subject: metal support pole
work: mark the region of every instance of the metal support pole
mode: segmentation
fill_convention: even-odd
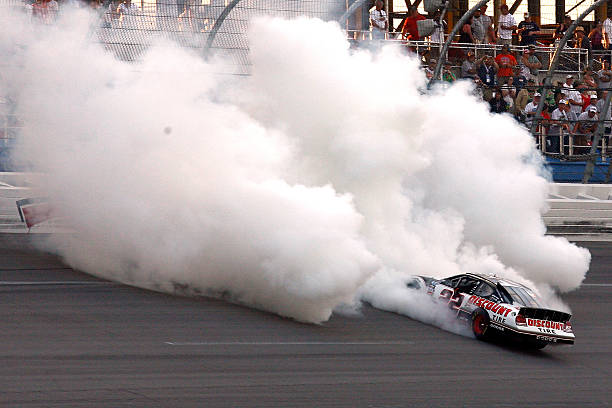
[[[552,84],[552,76],[557,67],[563,49],[568,40],[572,37],[576,28],[589,14],[607,0],[597,0],[578,17],[569,27],[560,41],[554,53],[544,80],[543,89],[545,95],[541,96],[545,99],[547,93]],[[544,103],[540,103],[537,108],[537,110],[530,130],[533,135],[535,127],[542,119],[541,115]]]
[[[223,23],[227,16],[231,11],[241,0],[232,0],[224,9],[217,19],[216,19],[214,24],[208,36],[206,46],[206,51],[209,51],[213,43],[218,31]]]
[[[446,40],[442,48],[435,68],[434,73],[428,84],[428,89],[432,85],[435,80],[441,80],[441,69],[444,64],[449,47],[452,40],[459,30],[479,8],[488,3],[489,0],[481,0],[465,14],[464,14],[453,28],[453,29]]]

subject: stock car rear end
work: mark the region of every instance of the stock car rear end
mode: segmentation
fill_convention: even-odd
[[[417,277],[407,285],[416,288],[426,288],[427,293],[439,301],[445,303],[457,313],[457,318],[463,320],[470,325],[476,338],[486,339],[494,335],[498,335],[520,341],[533,348],[542,348],[549,344],[573,344],[575,338],[570,321],[571,314],[545,308],[542,301],[528,288],[518,283],[492,276],[468,273],[439,280],[423,277]]]

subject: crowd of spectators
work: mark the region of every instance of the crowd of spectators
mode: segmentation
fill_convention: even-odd
[[[210,27],[211,18],[210,13],[210,7],[194,0],[169,0],[165,2],[158,2],[153,5],[145,6],[146,10],[140,9],[138,1],[126,0],[24,0],[23,4],[34,20],[48,24],[54,22],[60,11],[71,8],[91,8],[100,14],[103,27],[122,28],[122,27],[141,28],[145,17],[155,17],[158,25],[178,28],[179,30],[200,31],[207,31]],[[148,22],[145,27],[150,28],[151,26]]]
[[[572,136],[573,153],[586,153],[600,117],[604,110],[604,101],[612,81],[612,72],[609,59],[601,60],[602,68],[597,71],[587,68],[580,75],[568,74],[563,81],[553,81],[552,87],[544,87],[544,75],[538,75],[542,65],[536,55],[536,47],[529,46],[515,56],[508,45],[504,45],[496,57],[485,53],[477,58],[473,52],[468,52],[459,69],[453,70],[451,64],[446,62],[442,71],[442,81],[451,82],[462,80],[474,82],[474,92],[487,103],[492,113],[503,113],[512,115],[515,119],[531,129],[538,105],[542,104],[542,122],[535,123],[534,130],[546,134],[546,152],[560,153],[560,135]],[[426,76],[432,79],[436,62],[435,58],[430,58],[424,69]],[[610,135],[611,106],[605,116],[601,118],[606,120],[605,135]],[[565,146],[569,143],[566,139]]]

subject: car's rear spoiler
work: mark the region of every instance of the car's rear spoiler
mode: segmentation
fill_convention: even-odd
[[[552,310],[548,309],[535,308],[521,307],[519,314],[527,318],[557,322],[564,323],[570,320],[571,314],[559,311]]]

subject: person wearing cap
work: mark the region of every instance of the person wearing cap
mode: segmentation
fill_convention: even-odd
[[[535,54],[535,45],[529,45],[527,49],[523,53],[521,57],[521,64],[524,68],[522,70],[524,76],[528,78],[537,78],[539,70],[542,68],[542,64]]]
[[[456,76],[452,70],[452,64],[448,61],[444,62],[444,67],[442,71],[442,80],[447,82],[452,83],[456,81]]]
[[[583,100],[582,95],[574,86],[574,79],[573,75],[569,74],[566,76],[566,80],[563,86],[566,92],[566,99],[571,107],[572,112],[573,112],[577,115],[581,113],[582,111]]]
[[[567,100],[561,99],[558,104],[558,108],[553,111],[551,115],[551,125],[546,138],[546,152],[560,153],[560,136],[563,134],[571,134],[572,128],[569,124],[577,119],[576,115],[571,111]]]
[[[525,119],[525,123],[528,128],[531,128],[532,123],[536,113],[538,105],[541,103],[541,95],[539,92],[535,92],[533,96],[533,100],[526,104],[526,105],[523,109],[522,113],[523,113]]]
[[[587,107],[592,106],[596,105],[597,101],[597,93],[594,91],[589,91],[584,84],[583,86],[582,84],[583,88],[581,88],[581,94],[583,98],[583,102],[582,111],[584,112],[589,108]]]
[[[515,20],[512,14],[509,13],[509,7],[505,4],[500,5],[500,15],[498,21],[498,43],[505,45],[512,45],[512,38],[513,30],[516,30],[518,28]]]
[[[587,110],[579,115],[573,131],[574,135],[574,145],[579,147],[574,149],[574,152],[579,154],[586,153],[590,150],[590,143],[592,140],[593,135],[597,128],[598,114],[597,107],[590,105]]]
[[[461,77],[464,78],[474,79],[478,77],[478,69],[479,65],[483,63],[483,62],[487,55],[484,55],[476,61],[475,55],[473,51],[469,51],[466,58],[463,62],[461,68]]]
[[[486,33],[485,28],[483,24],[483,20],[481,18],[481,10],[477,9],[474,14],[472,20],[471,28],[473,37],[476,44],[481,44],[485,42],[485,37]]]
[[[536,40],[536,35],[539,34],[540,29],[538,25],[534,22],[532,20],[529,13],[527,11],[524,15],[524,21],[520,22],[518,26],[518,32],[520,35],[520,46],[526,46],[535,44]]]
[[[527,87],[528,79],[523,73],[524,69],[523,70],[524,67],[520,65],[517,65],[513,67],[513,80],[514,84],[516,87],[518,92],[524,88],[526,85]]]
[[[586,50],[587,56],[587,66],[590,68],[592,65],[592,47],[589,38],[585,34],[584,26],[577,26],[575,30],[575,40],[574,48]]]

